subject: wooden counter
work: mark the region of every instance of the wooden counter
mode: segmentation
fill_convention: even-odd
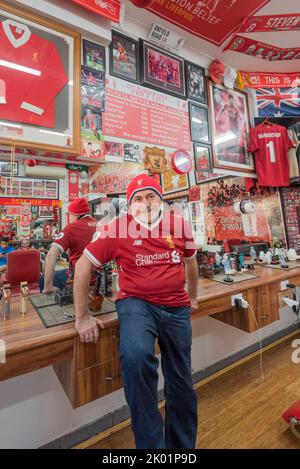
[[[73,323],[49,328],[45,328],[38,315],[30,304],[28,314],[22,317],[19,313],[19,296],[12,300],[11,313],[7,320],[0,320],[0,339],[4,340],[6,345],[6,364],[0,364],[0,381],[48,366],[52,364],[73,406],[77,407],[122,387],[118,354],[118,321],[116,312],[100,316],[105,325],[105,329],[100,332],[101,340],[96,344],[81,344]],[[253,273],[260,277],[230,285],[204,279],[199,279],[198,293],[199,309],[193,314],[192,319],[208,315],[246,331],[251,332],[272,322],[279,319],[278,291],[280,293],[280,282],[287,280],[300,286],[300,268],[285,271],[261,267],[257,267]],[[231,307],[231,296],[238,293],[243,293],[244,297],[252,307],[253,312],[245,310],[240,311]],[[252,318],[255,312],[256,321]]]

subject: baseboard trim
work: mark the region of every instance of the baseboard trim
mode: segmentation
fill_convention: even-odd
[[[42,446],[41,449],[67,449],[71,448],[78,449],[87,449],[106,438],[129,426],[130,424],[130,414],[128,406],[126,405],[106,415],[95,421]],[[260,354],[260,345],[257,341],[256,343],[202,370],[195,372],[193,376],[194,390],[198,389],[222,375],[254,358]],[[293,325],[262,340],[263,352],[264,352],[286,341],[300,333],[298,325]],[[159,398],[159,408],[163,407],[165,402],[164,400],[163,389],[158,392]]]

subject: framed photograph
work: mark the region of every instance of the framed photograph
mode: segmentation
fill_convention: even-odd
[[[179,174],[174,171],[174,170],[171,169],[166,172],[161,174],[160,173],[160,177],[161,185],[163,190],[163,194],[169,194],[189,189],[190,185],[189,186],[189,181],[188,174]]]
[[[11,175],[11,164],[9,161],[0,161],[0,175]],[[12,174],[14,175],[18,175],[18,163],[16,162],[13,163]]]
[[[205,69],[202,67],[191,62],[185,61],[185,70],[186,92],[186,98],[205,104],[207,103],[207,98],[205,76]]]
[[[141,69],[141,84],[156,90],[173,95],[177,97],[185,99],[184,61],[182,58],[171,54],[152,45],[140,39]]]
[[[81,106],[85,108],[87,107],[94,111],[103,112],[105,109],[105,72],[99,72],[84,66],[81,66]]]
[[[54,218],[54,207],[52,206],[40,206],[39,209],[39,218],[43,218],[52,219]]]
[[[80,154],[80,118],[79,114],[80,102],[80,55],[81,41],[79,33],[61,24],[29,11],[9,5],[5,2],[0,0],[0,15],[2,38],[0,47],[2,59],[7,63],[13,63],[14,67],[1,67],[0,85],[2,101],[0,108],[0,141],[10,144],[13,139],[17,147],[22,147],[64,153]]]
[[[59,199],[59,181],[56,179],[38,179],[18,176],[13,179],[13,183],[11,185],[11,178],[3,176],[2,179],[2,183],[0,187],[0,193],[1,197],[11,197],[13,196],[23,198]]]
[[[211,146],[209,145],[202,144],[198,143],[194,143],[194,151],[195,167],[196,183],[198,183],[197,176],[198,173],[212,173],[213,171],[212,158],[211,150]]]
[[[209,121],[208,108],[200,104],[196,104],[190,101],[189,104],[190,126],[191,134],[191,140],[197,142],[203,143],[207,143],[207,144],[211,142],[210,128]]]
[[[125,143],[124,146],[124,161],[141,163],[143,159],[143,145],[135,143]]]
[[[139,83],[139,42],[116,31],[112,31],[112,40],[109,47],[110,68],[110,75],[135,83]]]
[[[209,80],[208,84],[209,106],[211,114],[213,162],[214,168],[229,169],[233,171],[240,171],[254,173],[254,164],[252,155],[247,150],[247,138],[250,128],[249,111],[247,98],[247,94],[239,90],[233,89],[228,89],[221,85],[218,85]]]
[[[105,72],[106,64],[105,47],[98,44],[92,42],[84,38],[82,42],[83,52],[83,65],[93,69],[101,72]]]

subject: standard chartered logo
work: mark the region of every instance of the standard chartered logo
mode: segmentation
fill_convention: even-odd
[[[6,346],[5,341],[0,339],[0,364],[5,364],[6,362]]]
[[[181,259],[180,260],[180,255],[178,251],[174,250],[171,254],[173,264],[174,263],[180,263]]]

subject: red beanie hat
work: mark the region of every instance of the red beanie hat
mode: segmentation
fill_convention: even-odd
[[[128,205],[130,205],[132,198],[137,192],[149,189],[153,190],[161,199],[163,198],[162,193],[162,189],[160,185],[154,178],[149,176],[146,174],[143,174],[136,176],[129,184],[127,188],[127,192],[126,194]]]
[[[77,198],[69,204],[68,211],[71,214],[78,216],[86,214],[90,212],[90,210],[87,199],[85,198]]]

